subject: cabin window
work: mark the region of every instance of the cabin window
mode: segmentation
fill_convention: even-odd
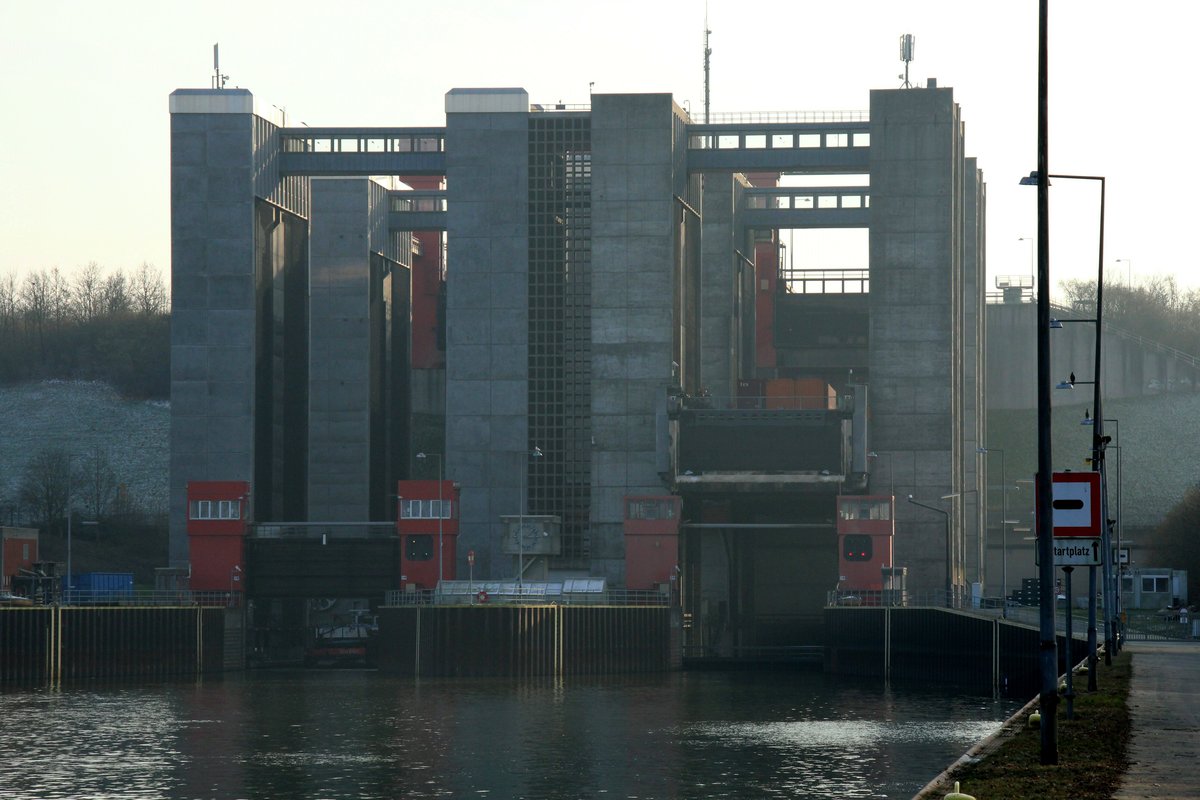
[[[401,518],[408,519],[452,519],[452,500],[417,500],[401,500]]]
[[[1142,593],[1158,593],[1165,594],[1169,592],[1169,581],[1167,576],[1142,576]]]

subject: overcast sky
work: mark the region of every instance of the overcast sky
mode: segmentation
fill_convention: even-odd
[[[105,267],[133,268],[145,260],[165,270],[170,266],[168,96],[174,88],[210,86],[213,43],[219,42],[228,85],[251,89],[261,108],[285,107],[290,125],[443,125],[443,94],[452,87],[521,86],[535,102],[587,103],[589,87],[601,92],[671,92],[697,114],[703,108],[703,0],[492,0],[360,1],[5,0],[0,16],[0,109],[0,274],[54,266],[70,271],[94,259]],[[898,88],[900,34],[916,35],[913,84],[952,87],[962,108],[968,154],[978,158],[988,191],[988,274],[1030,274],[1033,248],[1018,238],[1036,234],[1036,192],[1016,182],[1036,166],[1037,0],[711,0],[712,110],[716,111],[867,110],[871,88]],[[1195,41],[1200,5],[1189,0],[1051,0],[1050,171],[1108,177],[1106,269],[1113,282],[1172,274],[1185,286],[1200,286],[1194,234],[1200,177],[1193,130]],[[1052,192],[1052,280],[1095,277],[1099,192],[1095,183],[1059,181]],[[854,252],[835,247],[798,251],[796,266],[856,267]]]

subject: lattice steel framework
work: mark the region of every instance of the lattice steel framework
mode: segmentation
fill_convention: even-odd
[[[562,555],[555,561],[558,567],[584,567],[589,557],[591,366],[591,184],[590,119],[583,115],[534,116],[529,122],[528,379],[528,450],[539,448],[544,456],[528,460],[528,506],[532,514],[553,514],[562,517]]]

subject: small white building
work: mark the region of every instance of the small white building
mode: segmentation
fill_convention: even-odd
[[[1122,605],[1129,609],[1156,609],[1188,603],[1187,590],[1187,570],[1176,570],[1168,568],[1136,567],[1124,573],[1121,580]]]

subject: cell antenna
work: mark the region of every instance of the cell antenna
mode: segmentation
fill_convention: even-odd
[[[909,78],[909,66],[914,57],[915,47],[915,37],[911,34],[905,34],[900,37],[900,58],[905,63],[903,75],[897,76],[903,79],[902,89],[912,88]]]
[[[705,124],[709,124],[710,98],[710,58],[712,51],[709,45],[709,35],[712,33],[708,26],[708,22],[707,3],[706,5],[704,39],[704,120]]]
[[[229,76],[221,74],[219,64],[219,44],[213,44],[213,64],[214,74],[212,78],[212,88],[217,89],[223,89]]]

